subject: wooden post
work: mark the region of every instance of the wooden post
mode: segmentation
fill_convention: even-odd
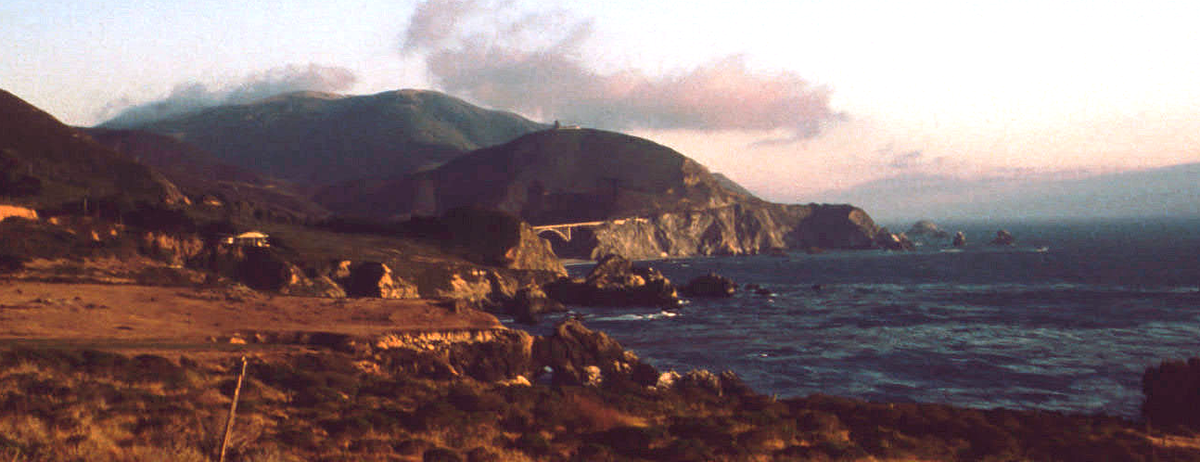
[[[222,440],[218,462],[224,462],[229,441],[231,437],[232,431],[237,405],[247,366],[247,360],[244,355],[241,359],[241,371],[238,378],[232,399],[231,407],[229,413]]]

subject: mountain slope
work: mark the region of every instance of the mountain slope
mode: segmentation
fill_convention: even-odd
[[[542,130],[498,146],[482,149],[455,159],[436,169],[389,181],[338,185],[327,189],[316,198],[334,211],[361,215],[388,216],[411,214],[438,215],[456,207],[468,205],[498,209],[518,215],[533,224],[591,221],[672,211],[714,208],[750,199],[727,190],[700,164],[668,148],[646,140],[618,133],[587,129]]]
[[[179,118],[157,121],[138,128],[172,136],[211,153],[224,162],[284,180],[321,185],[362,178],[403,174],[438,165],[471,150],[506,142],[521,135],[545,127],[512,113],[483,109],[447,95],[431,91],[401,90],[363,96],[347,96],[309,92],[290,93],[245,105],[219,106]]]
[[[439,215],[460,206],[486,207],[513,213],[535,225],[594,222],[572,231],[573,239],[550,232],[545,233],[559,256],[596,259],[608,253],[618,253],[630,258],[724,254],[750,254],[792,247],[862,248],[872,246],[878,229],[863,210],[850,206],[772,204],[727,188],[703,166],[677,152],[647,140],[617,133],[585,129],[562,129],[532,133],[505,144],[475,151],[435,169],[387,181],[349,183],[327,188],[315,198],[335,212],[371,217],[401,217],[407,215]]]
[[[177,188],[156,171],[100,144],[84,133],[61,123],[52,116],[4,90],[0,90],[0,200],[40,208],[55,207],[118,195],[137,201],[172,204],[185,200]]]
[[[324,217],[329,214],[324,208],[309,200],[304,193],[290,184],[223,162],[210,153],[169,136],[138,130],[116,130],[93,128],[83,130],[98,142],[112,149],[134,158],[160,171],[196,203],[217,202],[255,213],[293,221]]]

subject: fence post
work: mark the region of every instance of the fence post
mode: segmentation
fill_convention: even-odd
[[[236,385],[232,399],[231,407],[228,416],[222,440],[218,462],[224,462],[229,441],[231,437],[232,431],[237,405],[247,366],[247,360],[245,356],[241,356],[241,370]]]

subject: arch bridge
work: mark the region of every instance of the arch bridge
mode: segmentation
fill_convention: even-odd
[[[531,227],[539,236],[543,236],[547,233],[552,233],[557,235],[565,242],[570,242],[572,237],[572,230],[579,228],[594,228],[609,223],[619,225],[630,221],[640,223],[649,221],[644,218],[625,218],[621,219],[599,221],[581,222],[557,224],[533,226]]]

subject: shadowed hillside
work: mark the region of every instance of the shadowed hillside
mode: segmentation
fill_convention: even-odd
[[[139,128],[176,137],[211,153],[224,162],[281,179],[302,183],[325,184],[373,176],[402,174],[437,165],[471,150],[506,142],[521,135],[545,127],[512,113],[487,110],[446,95],[431,91],[401,90],[365,96],[347,96],[308,92],[291,93],[244,105],[219,106],[180,118],[157,121],[146,126],[130,127],[102,124],[102,128]]]
[[[727,188],[703,166],[673,150],[647,140],[618,133],[586,129],[558,129],[532,133],[505,144],[482,149],[456,159],[436,169],[386,181],[344,183],[320,192],[315,199],[337,213],[382,217],[403,217],[409,215],[439,215],[459,206],[472,206],[503,210],[536,225],[608,221],[574,230],[574,239],[557,239],[553,233],[542,235],[551,239],[559,256],[595,259],[614,252],[632,258],[725,254],[751,254],[793,247],[864,248],[874,246],[878,229],[864,212],[851,206],[773,204]],[[616,220],[635,217],[639,220]]]
[[[590,221],[684,210],[708,209],[747,200],[746,196],[728,191],[701,165],[670,149],[647,140],[618,133],[587,129],[543,130],[505,144],[480,150],[452,161],[436,169],[389,181],[347,184],[327,188],[316,199],[334,210],[363,215],[389,216],[409,214],[435,215],[459,206],[470,205],[493,208],[517,214],[533,224]]]
[[[268,216],[291,221],[320,218],[329,215],[324,208],[312,202],[295,186],[222,161],[211,154],[189,144],[168,136],[140,130],[115,130],[93,128],[85,129],[96,141],[159,170],[197,204],[209,206],[226,206],[251,215]]]
[[[96,199],[120,194],[129,200],[156,203],[175,203],[184,199],[171,183],[150,168],[134,161],[98,143],[87,135],[60,122],[52,116],[5,91],[0,90],[0,200],[39,208],[58,207],[68,203],[83,203],[84,198]]]

